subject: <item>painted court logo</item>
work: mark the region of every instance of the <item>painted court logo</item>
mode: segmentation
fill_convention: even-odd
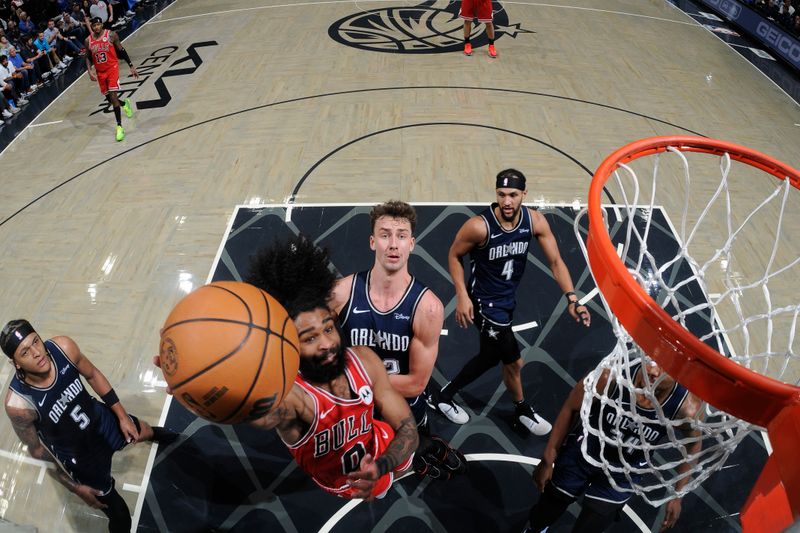
[[[460,0],[429,0],[414,6],[402,6],[365,10],[336,21],[329,27],[328,34],[334,40],[344,45],[368,51],[413,54],[447,53],[461,51],[463,47],[463,20],[459,18]],[[517,34],[534,32],[520,28],[520,23],[510,24],[507,12],[499,2],[495,0],[493,4],[496,40],[506,35],[515,38]],[[474,24],[470,40],[476,48],[488,44],[484,24]]]

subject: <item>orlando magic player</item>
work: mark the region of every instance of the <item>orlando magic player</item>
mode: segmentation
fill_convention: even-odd
[[[415,471],[433,477],[444,477],[463,472],[466,466],[463,456],[437,437],[428,434],[425,394],[438,353],[438,344],[443,322],[443,305],[434,293],[408,272],[408,259],[416,244],[413,235],[416,225],[416,213],[413,207],[405,202],[390,201],[374,207],[370,213],[371,226],[370,247],[376,253],[372,269],[347,276],[338,281],[332,293],[330,305],[338,314],[346,344],[350,346],[370,346],[382,359],[392,385],[408,402],[417,423],[420,436],[420,444],[415,457]]]
[[[538,533],[553,524],[576,498],[584,494],[583,506],[572,533],[588,533],[603,532],[614,520],[633,493],[615,489],[602,469],[589,463],[581,452],[582,429],[580,425],[580,410],[584,395],[584,385],[581,379],[575,386],[559,413],[541,460],[534,473],[535,482],[541,492],[540,499],[530,512],[530,527],[525,531]],[[606,441],[602,454],[606,462],[620,467],[620,453],[629,465],[647,465],[641,443],[643,435],[648,444],[655,445],[666,436],[667,427],[658,420],[654,403],[641,393],[632,398],[628,387],[619,385],[610,376],[610,371],[606,369],[596,383],[596,390],[619,405],[603,404],[597,399],[593,404],[589,421],[589,425],[619,442],[628,442],[636,445],[622,450]],[[691,419],[702,415],[702,402],[661,369],[655,362],[644,356],[643,361],[632,366],[630,373],[634,385],[638,388],[644,387],[643,371],[655,385],[655,399],[660,405],[664,417],[668,419]],[[667,503],[665,517],[661,525],[662,531],[673,526],[681,513],[681,498],[675,498]],[[688,455],[699,454],[702,444],[699,433],[686,422],[678,428],[693,441],[685,447]],[[599,461],[601,447],[598,436],[588,434],[587,451]],[[632,486],[625,473],[612,473],[617,486],[623,488]],[[676,482],[676,490],[682,489],[691,479],[688,474]],[[692,469],[690,463],[684,463],[676,469],[681,475]],[[637,422],[630,412],[631,405],[635,405]],[[643,475],[631,472],[634,482]]]
[[[57,475],[60,482],[91,506],[102,510],[109,517],[109,532],[130,532],[131,518],[129,509],[115,488],[111,472],[112,454],[130,443],[151,440],[173,440],[176,435],[161,428],[152,427],[127,413],[107,379],[80,350],[72,339],[60,335],[44,342],[26,319],[9,321],[0,334],[0,347],[11,360],[16,372],[9,386],[5,406],[15,431],[33,458],[54,462],[60,467]],[[89,394],[81,378],[85,379],[103,401],[99,402]]]
[[[503,362],[502,373],[504,382],[512,396],[515,406],[515,416],[523,426],[536,435],[546,435],[552,426],[524,401],[520,374],[523,364],[519,348],[512,330],[512,318],[516,303],[515,293],[525,269],[530,241],[535,237],[543,252],[555,279],[568,301],[567,310],[576,321],[588,327],[590,323],[589,311],[578,302],[569,272],[560,255],[556,241],[545,217],[540,213],[522,205],[526,192],[526,177],[518,170],[508,169],[500,172],[496,178],[496,202],[479,215],[471,218],[460,228],[449,251],[448,260],[457,298],[456,321],[462,328],[474,323],[480,333],[479,353],[465,365],[458,375],[431,400],[431,405],[456,423],[465,423],[469,416],[452,400],[455,394],[499,362]],[[470,253],[471,267],[469,286],[465,283],[462,257]]]

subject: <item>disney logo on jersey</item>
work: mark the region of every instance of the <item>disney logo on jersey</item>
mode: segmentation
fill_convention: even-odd
[[[521,234],[530,233],[530,229],[526,228],[520,228],[517,232]]]
[[[449,0],[427,0],[415,6],[392,7],[367,10],[345,17],[333,23],[328,30],[329,37],[341,44],[366,51],[414,54],[422,54],[460,52],[463,46],[463,21],[459,16],[460,2],[453,2]],[[493,2],[495,39],[508,35],[515,39],[517,34],[534,32],[520,28],[520,23],[510,25],[508,15],[500,2]],[[485,25],[479,24],[473,27],[470,38],[474,46],[479,47],[488,44],[488,37],[485,32]]]
[[[410,316],[401,314],[402,313],[394,313],[394,319],[397,320],[403,320],[407,321],[410,320]]]

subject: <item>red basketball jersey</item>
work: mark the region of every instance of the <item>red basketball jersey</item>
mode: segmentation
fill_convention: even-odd
[[[374,459],[380,455],[395,435],[389,424],[373,419],[373,392],[371,382],[358,357],[347,348],[344,355],[346,359],[345,373],[350,387],[356,394],[356,398],[350,399],[340,398],[303,380],[299,373],[295,381],[314,400],[315,408],[314,419],[307,433],[296,443],[287,447],[297,463],[319,485],[328,492],[344,497],[351,497],[351,490],[347,483],[347,474],[359,469],[361,460],[368,452]],[[390,472],[376,483],[374,494],[386,492],[393,478]]]
[[[94,65],[97,72],[104,72],[113,68],[118,68],[118,59],[115,47],[111,41],[110,30],[104,30],[99,39],[95,39],[90,32],[89,39],[89,47]]]

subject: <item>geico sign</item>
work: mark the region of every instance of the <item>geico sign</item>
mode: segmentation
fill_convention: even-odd
[[[761,21],[756,28],[756,34],[779,51],[786,57],[795,64],[800,63],[800,44],[792,38],[781,32],[766,22]]]

